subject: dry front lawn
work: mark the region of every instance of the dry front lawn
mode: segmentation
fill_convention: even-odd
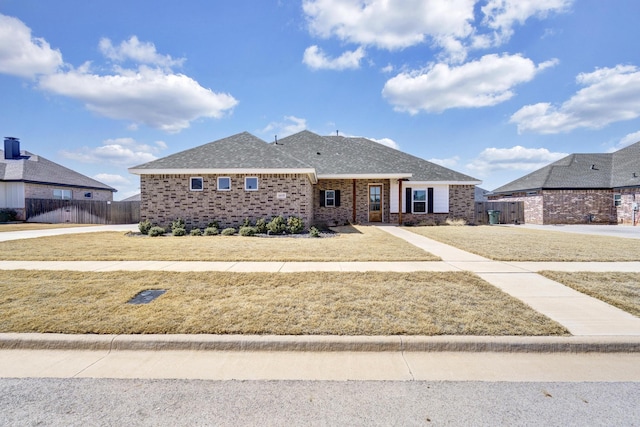
[[[339,232],[335,237],[317,238],[276,237],[272,238],[232,236],[190,236],[174,237],[169,235],[161,237],[131,236],[115,232],[75,234],[0,242],[0,258],[4,260],[40,260],[63,261],[92,260],[117,261],[124,260],[191,261],[433,261],[439,258],[385,232],[372,227],[360,226],[335,228]]]
[[[618,273],[608,272],[604,273],[584,272],[558,272],[544,271],[539,273],[553,280],[561,283],[583,293],[599,299],[628,312],[640,318],[640,273]]]
[[[64,271],[0,271],[0,332],[24,332],[126,334],[195,334],[202,333],[225,334],[267,334],[290,335],[304,334],[359,335],[561,335],[568,333],[564,328],[470,273],[261,273],[195,273],[139,272],[84,273]],[[142,290],[165,289],[166,293],[148,305],[126,304],[129,300]]]
[[[639,240],[611,237],[587,235],[509,227],[491,226],[429,226],[427,227],[408,227],[407,230],[450,245],[491,259],[503,261],[565,261],[569,262],[586,261],[640,261]]]

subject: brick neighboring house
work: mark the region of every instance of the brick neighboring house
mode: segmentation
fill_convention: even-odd
[[[638,223],[638,205],[640,201],[640,142],[612,153],[590,154],[572,154],[564,158],[494,190],[488,198],[493,201],[523,201],[525,206],[525,222],[532,224],[579,224],[583,223],[628,224]]]
[[[19,220],[26,220],[25,199],[55,199],[112,201],[116,189],[30,152],[20,150],[20,141],[16,138],[5,138],[4,145],[5,151],[0,150],[0,194],[0,208],[16,210]]]
[[[178,218],[184,219],[188,227],[204,227],[215,219],[222,226],[239,226],[247,217],[252,221],[279,215],[300,217],[307,225],[379,222],[386,223],[416,223],[424,221],[443,221],[447,218],[462,218],[472,223],[474,216],[474,194],[476,179],[366,139],[335,136],[321,136],[308,131],[302,131],[271,144],[245,132],[128,169],[141,177],[141,219],[165,227]]]

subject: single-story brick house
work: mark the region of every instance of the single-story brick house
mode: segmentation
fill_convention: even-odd
[[[474,213],[474,189],[481,181],[364,138],[352,138],[337,136],[321,136],[308,131],[303,131],[270,144],[246,132],[238,134],[131,168],[130,172],[141,177],[141,219],[165,227],[178,218],[184,219],[188,227],[204,227],[215,219],[222,226],[239,226],[247,217],[252,221],[279,215],[300,217],[306,225],[380,222],[385,223],[417,223],[423,221],[443,221],[447,218],[463,218],[471,223]]]
[[[10,209],[16,211],[19,220],[26,220],[25,199],[95,200],[102,201],[112,201],[116,189],[30,152],[20,150],[20,141],[16,138],[6,137],[4,143],[4,150],[0,156],[0,209]]]
[[[578,224],[583,223],[628,224],[638,223],[638,205],[640,201],[640,141],[627,147],[612,153],[582,154],[572,154],[551,164],[496,189],[488,196],[491,201],[523,201],[525,208],[525,222],[532,224]]]

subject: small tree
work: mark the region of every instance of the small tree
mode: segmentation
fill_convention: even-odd
[[[272,234],[284,234],[286,230],[287,226],[286,222],[282,216],[275,216],[267,225],[267,230]]]

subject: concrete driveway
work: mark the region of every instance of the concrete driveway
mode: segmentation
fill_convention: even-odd
[[[586,224],[574,225],[546,225],[524,224],[520,225],[502,224],[500,226],[543,230],[546,231],[555,231],[571,233],[594,235],[599,235],[615,237],[640,239],[640,226],[604,225],[590,225]]]

